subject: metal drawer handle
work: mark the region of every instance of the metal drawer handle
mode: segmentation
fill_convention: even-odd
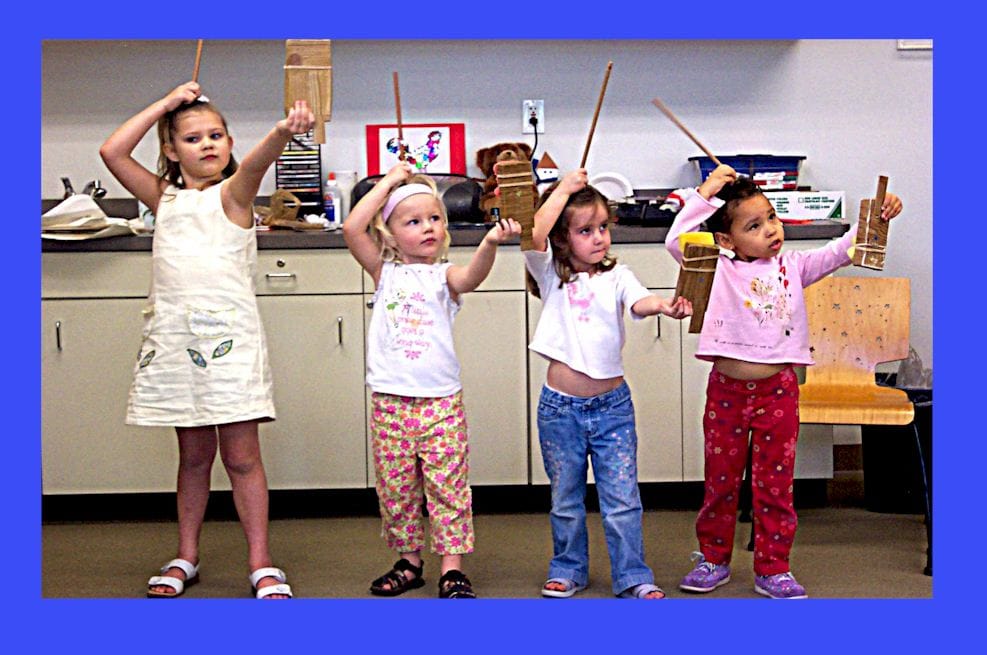
[[[338,342],[339,346],[343,344],[343,317],[337,317]]]
[[[61,321],[55,321],[55,327],[56,347],[58,351],[62,351],[61,338]]]
[[[657,328],[656,335],[656,340],[661,340],[661,315],[656,313],[656,324]]]
[[[282,279],[295,278],[297,274],[293,273],[268,273],[264,276],[269,279]]]

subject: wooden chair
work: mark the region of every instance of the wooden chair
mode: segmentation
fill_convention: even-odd
[[[806,367],[806,381],[800,388],[799,413],[802,424],[877,425],[911,425],[922,479],[927,546],[926,575],[932,575],[932,514],[931,493],[926,475],[927,461],[923,452],[913,404],[906,392],[900,389],[877,385],[875,378],[876,364],[907,358],[909,345],[910,281],[906,278],[846,277],[830,276],[806,288],[805,297],[809,325],[810,347],[816,365]]]

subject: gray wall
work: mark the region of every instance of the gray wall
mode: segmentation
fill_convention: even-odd
[[[615,62],[587,163],[590,173],[617,171],[637,188],[697,185],[699,175],[687,158],[702,153],[649,102],[659,96],[701,140],[718,154],[758,153],[806,155],[799,182],[820,190],[845,190],[849,209],[874,194],[879,173],[890,176],[890,189],[903,198],[905,210],[892,226],[884,275],[912,278],[912,342],[927,366],[932,366],[932,52],[898,51],[894,40],[661,41],[368,41],[334,40],[333,45],[333,107],[325,158],[328,169],[366,171],[364,125],[393,122],[395,117],[391,72],[399,71],[404,122],[465,122],[468,174],[480,175],[473,163],[477,149],[502,141],[533,140],[521,132],[521,99],[544,98],[546,133],[539,135],[539,154],[547,150],[565,172],[579,164],[608,59]],[[69,175],[77,187],[98,176],[112,197],[127,196],[98,159],[98,145],[124,120],[192,75],[195,41],[47,41],[43,43],[41,186],[44,197],[61,197],[60,176]],[[205,41],[199,79],[206,94],[224,111],[236,140],[235,153],[240,157],[282,116],[284,41]],[[150,135],[140,145],[135,156],[151,167],[157,158],[157,145]],[[261,195],[274,191],[273,169],[261,186]]]

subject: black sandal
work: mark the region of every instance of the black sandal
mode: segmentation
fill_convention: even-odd
[[[370,589],[371,594],[379,596],[396,596],[410,590],[422,587],[426,583],[422,577],[424,562],[416,567],[403,557],[395,563],[390,571],[372,582]],[[412,573],[415,577],[409,578],[404,575],[405,571]]]
[[[439,598],[466,599],[475,599],[476,595],[473,590],[470,580],[459,570],[453,569],[442,575],[438,583],[439,589]]]

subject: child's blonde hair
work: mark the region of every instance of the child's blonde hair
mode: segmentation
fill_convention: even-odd
[[[576,275],[570,261],[572,253],[568,238],[569,220],[572,210],[583,207],[597,205],[603,207],[607,212],[611,221],[615,217],[605,195],[591,185],[586,185],[583,189],[571,195],[562,211],[550,230],[548,237],[552,250],[554,268],[560,280],[559,287],[575,279]],[[608,252],[595,267],[596,272],[610,271],[616,264],[616,257]],[[527,289],[534,296],[540,298],[540,291],[533,276],[526,270]],[[545,190],[539,199],[538,206],[540,208],[559,184],[559,179]]]
[[[399,252],[394,245],[394,237],[383,215],[383,206],[373,218],[369,230],[370,235],[380,249],[382,260],[386,262],[401,261]],[[394,188],[391,192],[392,194],[404,185],[411,184],[424,184],[430,188],[438,206],[438,211],[445,227],[445,237],[440,251],[438,255],[438,261],[446,261],[451,241],[451,236],[448,226],[448,219],[445,206],[438,192],[435,182],[428,175],[414,174],[405,183]]]

